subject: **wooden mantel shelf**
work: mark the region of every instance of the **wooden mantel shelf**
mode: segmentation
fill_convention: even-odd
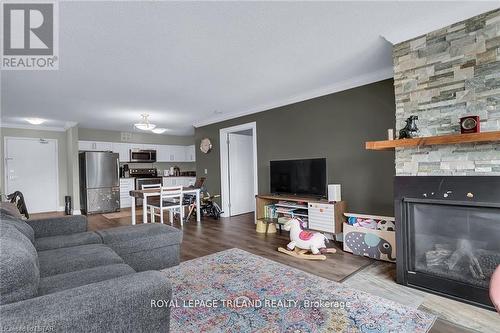
[[[379,141],[370,141],[365,143],[365,148],[369,150],[391,150],[397,147],[414,147],[436,145],[449,145],[465,143],[488,142],[500,141],[500,131],[494,131],[488,132],[466,134],[457,134],[438,136],[424,137],[408,139],[389,140]]]

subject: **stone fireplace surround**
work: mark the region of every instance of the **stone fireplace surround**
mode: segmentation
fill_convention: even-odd
[[[500,255],[500,175],[500,141],[487,143],[449,145],[407,148],[396,148],[395,160],[396,176],[394,181],[397,255],[397,282],[406,285],[490,309],[494,309],[488,297],[489,260],[493,257],[493,266]],[[460,133],[459,118],[468,115],[479,115],[481,122],[481,132],[500,130],[500,8],[395,45],[393,53],[396,106],[396,134],[405,124],[405,119],[412,115],[418,115],[419,137]],[[483,216],[494,216],[488,219]]]
[[[418,116],[419,136],[429,136],[459,133],[459,118],[468,115],[480,115],[482,131],[500,131],[500,8],[443,28],[394,46],[393,56],[394,64],[394,82],[396,102],[396,133],[404,126],[406,118],[413,114]],[[491,143],[469,144],[412,148],[397,148],[395,156],[396,176],[465,175],[500,175],[500,141]]]

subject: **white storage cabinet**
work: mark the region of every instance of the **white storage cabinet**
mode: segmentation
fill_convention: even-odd
[[[130,191],[135,189],[135,179],[133,178],[120,178],[120,208],[126,208],[131,207],[131,198],[129,193]]]

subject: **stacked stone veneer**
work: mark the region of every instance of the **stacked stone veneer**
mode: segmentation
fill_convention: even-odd
[[[419,136],[428,136],[460,133],[459,118],[468,115],[480,115],[482,132],[500,130],[500,9],[499,9],[444,28],[394,46],[394,79],[396,102],[396,124],[398,132],[405,124],[405,119],[411,115],[418,115]],[[500,175],[500,142],[495,143],[450,145],[415,148],[397,148],[396,153],[396,175]]]

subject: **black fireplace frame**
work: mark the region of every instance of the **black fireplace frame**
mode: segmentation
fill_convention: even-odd
[[[395,203],[397,263],[397,282],[400,284],[491,310],[495,310],[487,292],[482,288],[457,281],[450,283],[449,279],[444,278],[422,272],[414,272],[410,270],[411,253],[409,236],[408,211],[410,204],[433,204],[457,206],[500,208],[500,176],[396,176],[394,181]]]

